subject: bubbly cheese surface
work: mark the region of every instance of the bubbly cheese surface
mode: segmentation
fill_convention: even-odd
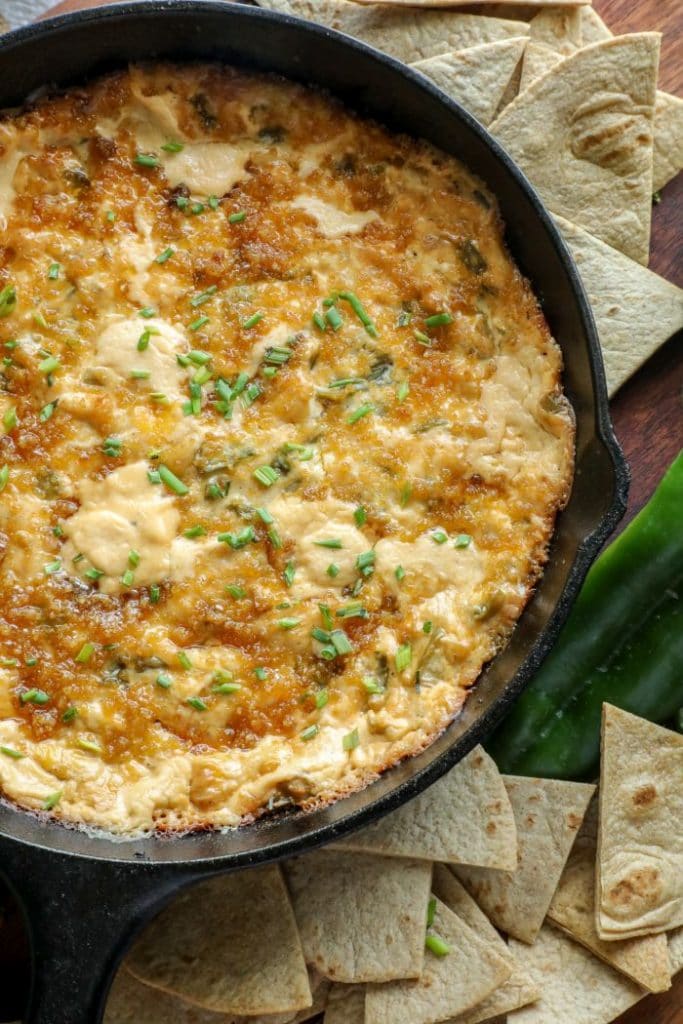
[[[557,510],[567,498],[573,463],[573,420],[561,390],[561,357],[533,295],[505,249],[495,198],[455,159],[361,119],[311,89],[213,66],[156,66],[125,70],[0,119],[0,729],[0,792],[22,807],[125,835],[147,830],[237,825],[287,803],[311,808],[357,789],[393,763],[426,747],[457,714],[483,667],[505,643],[541,571]]]

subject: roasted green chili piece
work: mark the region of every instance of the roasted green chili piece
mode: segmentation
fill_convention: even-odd
[[[651,500],[617,539],[603,552],[591,570],[555,647],[502,726],[491,739],[489,748],[503,772],[547,777],[588,778],[594,776],[599,756],[601,708],[604,700],[637,715],[660,722],[672,717],[683,704],[683,507],[683,451],[665,475]]]

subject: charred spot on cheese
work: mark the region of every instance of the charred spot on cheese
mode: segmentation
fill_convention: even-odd
[[[541,571],[555,517],[568,492],[573,462],[573,423],[561,386],[561,358],[533,295],[505,249],[494,196],[457,161],[419,141],[395,136],[305,87],[212,65],[159,65],[132,68],[6,114],[0,123],[0,348],[3,359],[0,395],[0,749],[0,792],[20,806],[119,832],[232,826],[286,802],[312,808],[358,788],[396,761],[424,748],[459,713],[484,664],[504,645]]]

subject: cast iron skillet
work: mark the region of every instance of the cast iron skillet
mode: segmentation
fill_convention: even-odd
[[[440,777],[491,731],[549,651],[594,556],[623,513],[628,485],[627,469],[611,428],[600,353],[593,320],[573,263],[539,198],[509,158],[473,118],[419,75],[394,60],[330,30],[259,9],[204,0],[139,1],[61,17],[12,33],[0,43],[0,108],[17,104],[44,83],[72,84],[131,60],[162,58],[217,60],[321,85],[362,113],[372,115],[390,127],[424,137],[461,159],[487,182],[500,201],[511,251],[541,299],[551,329],[562,346],[566,366],[565,385],[577,418],[576,474],[570,501],[558,520],[548,567],[506,650],[485,671],[463,713],[425,753],[393,769],[363,791],[313,814],[290,813],[232,832],[122,842],[69,829],[4,804],[0,806],[0,869],[22,904],[30,930],[34,977],[26,1024],[98,1024],[112,973],[133,933],[181,886],[207,876],[296,854],[340,836],[398,807]]]

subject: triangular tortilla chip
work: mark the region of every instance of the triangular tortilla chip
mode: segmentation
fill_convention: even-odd
[[[527,174],[545,202],[554,211],[580,225],[639,262],[648,263],[652,180],[652,124],[660,38],[655,32],[613,38],[581,50],[561,62],[521,93],[489,127],[494,135]]]
[[[371,6],[383,6],[429,8],[447,7],[452,8],[460,6],[472,6],[471,0],[355,0],[355,2]],[[557,6],[557,0],[477,0],[476,7],[486,11],[488,5],[493,5],[500,11],[509,9],[511,14],[515,14],[515,7],[530,8],[543,8],[547,6]],[[563,0],[563,7],[580,6],[589,0]]]
[[[580,48],[582,44],[581,11],[579,7],[549,7],[539,12],[530,22],[530,36],[531,40],[545,45],[563,55],[568,56]]]
[[[383,985],[369,985],[366,992],[365,1024],[430,1024],[447,1019],[465,1011],[479,1003],[511,975],[511,967],[462,920],[437,899],[433,932],[446,942],[450,950],[446,956],[438,956],[426,950],[423,971],[418,981],[402,980]]]
[[[338,984],[333,984],[330,991],[324,1017],[323,1024],[364,1024],[365,1018],[365,986],[350,986]]]
[[[140,980],[204,1008],[227,1014],[294,1013],[311,1005],[312,999],[306,967],[293,912],[279,869],[270,867],[221,876],[185,890],[147,927],[129,954],[127,966]]]
[[[562,54],[544,44],[530,41],[525,49],[519,91],[523,92],[535,80],[546,74],[551,68],[564,59]]]
[[[121,969],[117,974],[112,986],[107,1002],[102,1024],[175,1024],[236,1024],[237,1019],[233,1014],[223,1015],[200,1009],[158,989],[143,984],[125,969]]]
[[[525,968],[542,991],[540,999],[533,1004],[515,1011],[508,1016],[508,1024],[608,1024],[645,996],[643,990],[550,925],[544,925],[535,943],[529,947],[511,938],[510,947],[518,962]]]
[[[484,125],[488,125],[494,118],[509,82],[523,54],[527,41],[526,37],[519,37],[479,46],[414,63],[413,67],[431,79],[445,92],[463,106]]]
[[[670,931],[667,936],[672,975],[677,974],[683,967],[683,927]]]
[[[683,169],[683,99],[658,90],[656,97],[654,120],[653,190],[658,192]]]
[[[595,865],[597,849],[597,798],[594,798],[587,813],[548,912],[548,918],[564,931],[596,955],[649,991],[662,992],[671,987],[671,971],[665,934],[649,936],[617,942],[604,942],[598,938],[595,923]]]
[[[540,991],[525,972],[519,967],[506,944],[486,916],[449,869],[442,865],[434,865],[433,891],[436,896],[494,949],[510,967],[512,972],[509,978],[487,998],[463,1014],[449,1020],[446,1024],[479,1024],[496,1015],[505,1013],[534,1001],[540,995]]]
[[[388,856],[414,858],[513,870],[517,863],[517,841],[514,817],[507,791],[493,759],[481,747],[477,747],[444,777],[405,806],[336,845],[340,849],[379,853]]]
[[[683,290],[635,262],[582,229],[560,217],[554,217],[575,260],[592,308],[601,344],[609,392],[613,394],[652,354],[683,326]]]
[[[586,5],[580,8],[582,45],[585,46],[611,38],[613,34],[599,15],[592,6]]]
[[[519,853],[518,868],[512,872],[458,866],[453,869],[479,905],[497,927],[523,941],[533,942],[540,929],[570,851],[595,788],[591,785],[557,780],[504,777],[516,819]]]
[[[683,925],[683,748],[683,736],[605,703],[603,707],[596,898],[597,926],[599,937],[609,940],[651,934]]]
[[[284,867],[301,936],[306,961],[330,979],[350,984],[419,977],[424,957],[424,916],[429,896],[432,870],[429,863],[323,850],[287,862]]]
[[[529,27],[526,23],[514,20],[493,18],[453,11],[415,11],[361,6],[348,0],[257,0],[260,6],[281,11],[323,24],[353,36],[408,63],[506,38],[528,35]]]

